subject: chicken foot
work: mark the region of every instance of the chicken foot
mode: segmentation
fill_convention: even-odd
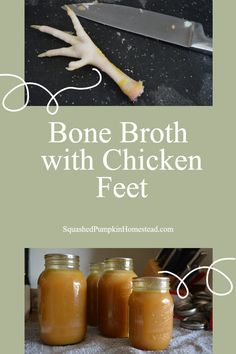
[[[64,8],[65,8],[69,17],[70,17],[77,35],[73,35],[48,26],[40,25],[32,25],[31,27],[40,31],[51,35],[69,44],[71,46],[50,50],[38,55],[38,57],[45,57],[64,56],[74,58],[80,58],[79,60],[71,61],[66,69],[72,71],[89,64],[95,66],[102,71],[109,75],[118,85],[125,95],[127,95],[131,101],[136,101],[139,96],[143,93],[144,87],[142,81],[136,81],[131,78],[114,65],[109,60],[94,43],[83,28],[78,18],[73,11],[66,4]]]

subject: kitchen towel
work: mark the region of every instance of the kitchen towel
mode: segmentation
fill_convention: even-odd
[[[173,339],[168,349],[161,351],[144,351],[133,348],[130,345],[128,339],[122,339],[106,338],[99,335],[97,328],[89,327],[87,332],[86,339],[82,342],[76,345],[64,346],[55,346],[51,347],[42,344],[39,339],[39,330],[37,322],[29,321],[26,323],[25,330],[25,354],[102,354],[137,354],[152,353],[175,354],[212,354],[212,332],[203,330],[197,331],[189,330],[181,328],[178,320],[175,320],[174,325]]]

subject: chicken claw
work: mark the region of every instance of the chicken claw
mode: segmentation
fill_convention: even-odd
[[[142,81],[136,81],[131,78],[114,65],[108,59],[94,43],[83,28],[78,18],[73,11],[66,4],[64,7],[73,24],[76,34],[77,35],[73,35],[48,26],[40,25],[33,25],[30,27],[54,36],[70,45],[71,46],[57,49],[49,50],[37,56],[42,58],[42,57],[65,56],[78,59],[80,60],[71,61],[66,69],[70,71],[77,69],[89,64],[95,66],[102,71],[109,75],[118,85],[125,95],[127,95],[131,101],[136,101],[139,96],[143,93],[144,87]]]

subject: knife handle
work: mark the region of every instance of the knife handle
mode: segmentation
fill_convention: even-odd
[[[192,43],[191,48],[203,52],[207,54],[212,54],[213,50],[213,47],[212,38],[206,36],[202,25],[199,23],[195,23],[192,39]]]

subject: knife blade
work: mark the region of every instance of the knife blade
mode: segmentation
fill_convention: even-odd
[[[212,47],[212,39],[205,35],[203,27],[200,23],[179,18],[155,12],[127,6],[112,4],[92,2],[94,3],[80,3],[67,5],[79,16],[96,22],[140,35],[163,41],[184,47],[199,50],[211,54],[213,50]]]

